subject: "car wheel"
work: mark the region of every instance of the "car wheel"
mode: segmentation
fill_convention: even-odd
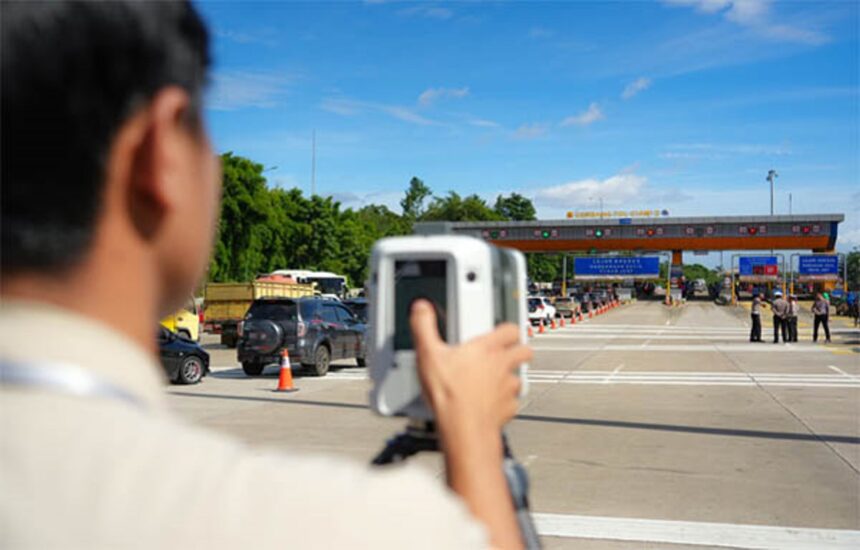
[[[201,358],[194,355],[190,355],[183,360],[178,373],[178,381],[183,384],[196,384],[202,379],[205,367]]]
[[[254,362],[242,362],[242,368],[246,375],[251,376],[257,376],[261,375],[264,369],[264,365],[260,363]]]
[[[365,367],[366,365],[366,358],[364,357],[357,357],[356,360],[357,365],[360,367]]]
[[[323,345],[318,346],[314,355],[314,363],[310,367],[310,372],[315,376],[323,376],[328,372],[330,363],[330,353],[327,347]]]

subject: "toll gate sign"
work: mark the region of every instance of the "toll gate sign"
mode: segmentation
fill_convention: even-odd
[[[613,279],[649,279],[659,277],[659,271],[660,257],[610,257],[588,258],[574,258],[574,269],[575,279],[582,280]]]
[[[837,280],[839,277],[839,257],[835,255],[806,255],[804,256],[799,256],[798,271],[798,280],[803,281]]]
[[[775,256],[748,256],[739,258],[739,280],[753,282],[774,282],[779,280],[779,271],[778,258]]]

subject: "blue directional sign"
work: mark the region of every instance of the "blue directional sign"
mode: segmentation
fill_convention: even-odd
[[[814,279],[818,280],[827,279],[838,279],[839,271],[839,258],[835,255],[807,255],[805,256],[799,256],[798,273],[800,279]]]
[[[598,279],[655,278],[659,276],[660,257],[622,257],[574,258],[575,279]]]
[[[774,276],[778,275],[778,258],[775,256],[747,256],[739,258],[739,275],[743,277],[760,276]]]

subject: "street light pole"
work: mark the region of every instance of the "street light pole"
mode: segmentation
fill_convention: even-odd
[[[779,176],[775,170],[771,169],[768,173],[766,180],[770,182],[770,215],[773,216],[774,214],[774,179]]]

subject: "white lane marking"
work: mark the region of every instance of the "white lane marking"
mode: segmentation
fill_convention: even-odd
[[[828,369],[829,368],[839,373],[848,378],[853,380],[857,379],[857,377],[849,374],[837,367],[832,365],[828,365]]]
[[[616,374],[622,369],[623,369],[624,365],[625,364],[621,363],[610,373],[609,373],[603,381],[603,383],[610,383],[613,379]],[[574,375],[577,373],[573,372],[575,373],[570,373]]]
[[[586,340],[615,339],[616,338],[632,340],[638,340],[643,339],[649,341],[654,340],[691,341],[714,341],[735,342],[739,343],[748,342],[748,335],[716,335],[656,334],[658,335],[636,333],[600,334],[565,334],[554,333],[541,335],[539,339]],[[800,347],[805,343],[798,343]]]
[[[601,384],[639,385],[690,386],[731,386],[754,387],[758,386],[820,388],[860,388],[860,379],[834,374],[746,373],[646,372],[620,372],[624,365],[622,364],[612,371],[538,372],[528,372],[528,382],[538,384],[560,384],[590,385]],[[368,381],[367,377],[360,373],[331,373],[315,382],[353,380]]]
[[[722,523],[660,520],[542,513],[533,513],[533,518],[540,535],[575,538],[631,541],[653,543],[695,545],[767,550],[802,549],[818,550],[855,549],[860,547],[860,531],[843,529],[826,529]]]
[[[606,344],[606,345],[532,346],[533,352],[560,351],[632,351],[675,352],[747,352],[754,353],[758,352],[777,353],[829,353],[828,349],[811,345],[788,348],[788,346],[768,344],[708,344],[696,345],[692,344],[664,345],[652,345],[645,347],[638,345],[621,345]]]
[[[774,387],[828,388],[839,388],[860,389],[860,383],[853,382],[813,383],[803,381],[789,382],[761,382],[755,383],[751,381],[706,381],[684,380],[628,380],[616,379],[609,383],[616,385],[670,386],[730,386],[753,387],[765,386]],[[583,380],[530,380],[529,384],[557,384],[588,385],[603,384],[603,381]]]

